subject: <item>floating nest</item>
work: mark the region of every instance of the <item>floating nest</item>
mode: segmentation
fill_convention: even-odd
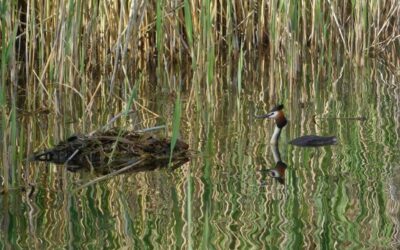
[[[33,154],[31,158],[34,161],[40,161],[49,162],[66,165],[68,170],[75,171],[83,169],[90,170],[106,174],[116,171],[126,172],[131,171],[147,171],[166,166],[171,162],[173,168],[179,167],[189,160],[190,156],[187,143],[177,139],[171,158],[171,143],[169,138],[158,138],[148,133],[142,133],[130,131],[121,131],[117,129],[113,129],[105,132],[97,132],[91,135],[75,135],[70,137],[65,141],[61,142],[53,148]]]

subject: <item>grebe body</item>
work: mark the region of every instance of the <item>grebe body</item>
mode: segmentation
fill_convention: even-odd
[[[290,141],[289,144],[290,144],[302,147],[316,147],[329,145],[333,145],[337,143],[337,140],[335,136],[326,136],[308,135],[304,135],[306,136],[302,136]]]
[[[273,145],[279,144],[278,143],[281,131],[287,125],[287,120],[284,114],[283,110],[284,106],[282,104],[273,108],[269,113],[262,115],[256,115],[256,118],[265,119],[263,118],[274,119],[275,121],[275,127],[274,132],[271,138],[270,143]],[[335,136],[326,136],[310,135],[306,135],[297,138],[289,142],[289,144],[302,147],[316,147],[336,144],[337,140]]]

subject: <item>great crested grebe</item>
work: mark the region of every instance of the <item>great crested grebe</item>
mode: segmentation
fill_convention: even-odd
[[[269,113],[262,115],[256,115],[256,118],[267,118],[275,120],[275,129],[270,141],[271,144],[278,144],[279,137],[282,130],[287,124],[287,120],[285,117],[283,110],[284,106],[282,104],[273,108]],[[314,147],[330,145],[336,144],[337,140],[335,136],[324,136],[310,135],[307,135],[296,138],[288,143],[296,146],[307,147]]]

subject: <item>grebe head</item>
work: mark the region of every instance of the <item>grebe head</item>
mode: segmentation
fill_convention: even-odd
[[[281,104],[273,108],[269,113],[263,115],[259,115],[255,117],[258,118],[265,118],[274,119],[277,127],[281,129],[287,124],[287,121],[284,114],[283,110],[284,106]]]
[[[270,176],[270,177],[274,178],[280,182],[282,184],[284,184],[285,177],[285,173],[287,166],[284,162],[280,161],[279,160],[276,164],[275,168],[267,170]]]

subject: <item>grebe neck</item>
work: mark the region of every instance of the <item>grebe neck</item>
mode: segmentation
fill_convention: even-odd
[[[270,142],[273,145],[277,145],[279,140],[280,135],[282,128],[281,128],[277,126],[276,125],[272,136]]]
[[[275,163],[277,163],[281,161],[281,158],[280,153],[278,147],[278,145],[276,144],[272,144],[270,145],[271,147],[271,151],[272,149],[273,156]]]

